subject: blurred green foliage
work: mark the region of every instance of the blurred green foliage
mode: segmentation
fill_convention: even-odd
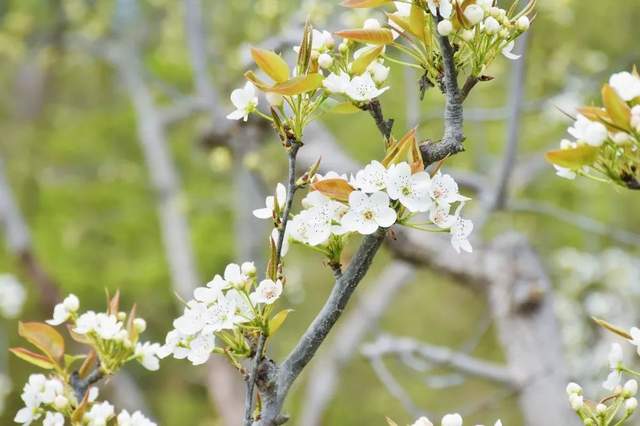
[[[0,155],[6,164],[10,182],[30,226],[36,254],[64,292],[75,292],[85,308],[101,309],[105,290],[122,289],[124,304],[139,303],[139,313],[149,321],[148,337],[161,340],[177,310],[159,233],[153,193],[136,137],[136,116],[114,70],[100,58],[71,42],[76,36],[95,41],[110,36],[121,11],[132,6],[143,19],[144,59],[159,102],[169,102],[165,85],[187,93],[192,89],[192,76],[185,44],[181,3],[167,0],[113,0],[6,0],[0,3],[0,83],[4,89],[0,101]],[[636,1],[603,2],[596,0],[541,0],[528,51],[527,100],[545,99],[560,92],[573,78],[589,82],[582,91],[586,102],[598,98],[597,85],[610,73],[640,62],[638,49],[640,10]],[[234,217],[229,170],[212,168],[207,152],[195,141],[208,117],[199,116],[176,125],[170,132],[170,145],[184,185],[184,207],[189,219],[200,275],[208,278],[234,259],[231,221]],[[471,291],[425,271],[393,302],[380,327],[385,330],[455,347],[471,336],[484,314],[484,303]],[[295,0],[205,0],[213,80],[223,94],[241,81],[242,48],[248,43],[257,44],[277,32],[293,13],[299,13]],[[206,370],[168,359],[157,375],[130,368],[146,395],[156,418],[164,425],[218,425],[202,383]],[[640,202],[637,195],[583,180],[569,182],[555,177],[550,166],[519,197],[547,202],[595,218],[616,227],[640,231]],[[388,395],[363,358],[357,355],[342,375],[342,384],[327,415],[327,425],[383,424],[385,414],[402,423],[410,420],[398,402]],[[507,425],[522,424],[513,399],[500,397],[500,388],[475,379],[447,389],[433,390],[398,366],[390,365],[418,403],[436,413],[460,409],[499,395],[467,418],[469,422],[487,422],[500,416]],[[299,278],[296,308],[271,350],[278,356],[284,355],[314,315],[330,289],[331,275],[316,256],[296,249],[288,261],[293,275]],[[512,227],[528,234],[543,254],[566,245],[594,250],[614,243],[545,216],[504,212],[492,217],[485,232],[488,238]],[[504,143],[505,119],[482,123],[466,123],[467,152],[449,161],[447,166],[472,169],[493,176]],[[381,156],[377,132],[366,113],[350,117],[329,117],[325,122],[348,151],[361,161]],[[521,151],[536,159],[563,136],[568,122],[545,107],[526,111],[521,134]],[[467,108],[504,106],[509,76],[509,61],[500,58],[488,73],[497,79],[481,85],[470,98]],[[395,118],[397,133],[405,127],[405,86],[414,84],[403,71],[394,67],[390,82],[393,89],[382,98],[386,114]],[[441,129],[440,120],[430,118],[439,113],[443,101],[433,90],[421,106],[424,119],[418,134],[437,139]],[[0,424],[10,424],[19,404],[19,390],[30,368],[15,358],[8,365],[15,387]],[[345,25],[346,11],[330,15],[333,0],[318,1],[314,9],[323,26],[333,31]],[[50,314],[39,310],[35,288],[22,275],[31,297],[23,318],[42,320]],[[475,355],[493,360],[501,359],[501,350],[490,333],[479,346]],[[16,259],[0,246],[0,272],[18,272]],[[264,163],[262,172],[273,181],[285,173],[277,161]],[[296,417],[304,392],[300,382],[289,399],[289,409]],[[17,343],[15,321],[1,324],[12,345]],[[367,281],[373,280],[389,258],[385,255],[378,257]],[[281,153],[274,142],[262,154],[270,158]]]

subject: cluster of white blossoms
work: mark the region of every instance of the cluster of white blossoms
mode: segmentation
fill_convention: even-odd
[[[103,365],[109,369],[116,369],[125,362],[134,359],[141,363],[148,370],[155,371],[159,369],[159,359],[157,354],[161,346],[159,343],[142,342],[138,341],[139,334],[146,330],[146,321],[142,318],[127,318],[126,312],[111,313],[88,311],[78,315],[80,303],[78,298],[71,293],[63,301],[54,307],[53,318],[46,322],[51,325],[57,326],[69,321],[73,332],[79,335],[85,336],[94,347]]]
[[[26,299],[26,292],[24,288],[13,275],[7,274],[0,274],[0,314],[5,317],[11,319],[17,317],[21,311]]]
[[[441,420],[440,426],[463,426],[463,419],[461,415],[456,413],[451,414],[446,414]],[[420,417],[410,426],[434,426],[432,422],[426,417]],[[502,426],[501,420],[497,420],[494,424],[494,426]],[[483,426],[481,425],[475,425],[478,426]]]
[[[226,266],[223,276],[217,275],[205,286],[196,288],[193,293],[193,299],[187,302],[183,314],[173,321],[174,329],[167,334],[165,344],[159,349],[159,356],[163,358],[172,355],[177,359],[187,359],[195,365],[204,364],[216,349],[216,335],[223,342],[229,342],[227,335],[234,335],[244,327],[249,327],[263,312],[265,307],[273,304],[282,295],[283,285],[280,280],[265,279],[258,283],[256,279],[256,269],[253,262],[245,262],[241,266],[233,263]]]
[[[66,419],[71,416],[78,404],[71,389],[56,378],[48,378],[41,374],[32,374],[23,388],[21,398],[25,406],[18,411],[14,419],[15,422],[27,426],[38,420],[42,419],[43,426],[63,426],[67,424]],[[95,386],[89,389],[83,414],[80,421],[73,421],[73,425],[94,426],[106,426],[113,419],[117,420],[114,426],[155,426],[157,425],[138,411],[131,414],[126,410],[122,410],[116,417],[114,407],[108,402],[97,402],[98,390]]]
[[[468,238],[473,229],[473,223],[467,219],[463,219],[460,215],[461,208],[469,198],[462,196],[454,179],[449,175],[438,172],[432,177],[424,171],[413,173],[410,165],[406,161],[391,165],[387,168],[381,163],[374,160],[356,174],[349,177],[332,172],[324,176],[316,175],[315,181],[319,182],[329,179],[341,179],[350,191],[347,202],[337,200],[319,190],[311,191],[302,201],[303,210],[292,218],[287,229],[287,238],[311,246],[326,245],[332,235],[339,236],[352,232],[356,232],[365,235],[371,234],[380,228],[387,228],[396,223],[412,225],[407,221],[419,213],[428,214],[429,221],[436,227],[432,230],[449,230],[451,235],[451,243],[456,252],[464,251],[471,252],[472,248]],[[253,214],[260,218],[270,218],[274,216],[264,209],[255,210]],[[274,203],[268,199],[266,209]],[[452,214],[452,206],[457,203],[457,207]]]
[[[611,76],[607,85],[603,87],[603,107],[587,107],[579,108],[574,125],[568,128],[568,132],[575,140],[563,139],[560,144],[560,150],[547,154],[548,159],[553,163],[558,176],[568,179],[575,179],[578,174],[616,182],[624,186],[639,179],[638,168],[640,161],[640,76],[635,72],[618,72]]]

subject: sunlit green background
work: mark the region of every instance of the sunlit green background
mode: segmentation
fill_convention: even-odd
[[[188,94],[194,87],[185,41],[182,2],[167,0],[0,0],[0,152],[12,187],[31,229],[36,255],[64,291],[77,293],[86,308],[101,309],[105,290],[121,289],[125,305],[138,302],[140,314],[149,321],[148,338],[162,340],[178,311],[164,255],[152,190],[136,134],[136,117],[127,94],[110,64],[88,50],[64,41],[75,38],[98,39],[109,37],[122,14],[135,16],[143,39],[144,63],[159,103],[168,102],[166,86]],[[533,102],[524,114],[521,157],[539,160],[543,151],[559,141],[569,123],[545,101],[580,80],[585,104],[598,100],[598,84],[610,74],[640,62],[640,4],[635,0],[540,0],[527,55],[526,99]],[[170,128],[170,145],[184,185],[184,199],[200,276],[210,277],[234,259],[230,171],[197,141],[199,133],[209,124],[207,114],[196,114]],[[425,271],[395,299],[380,325],[383,330],[454,346],[472,335],[486,308],[475,293]],[[298,9],[298,0],[210,0],[204,2],[212,80],[223,96],[242,81],[242,45],[257,44],[278,32]],[[144,392],[154,417],[163,425],[215,425],[220,423],[205,390],[205,368],[194,368],[184,361],[166,360],[154,375],[133,364],[129,370]],[[639,195],[583,180],[570,182],[556,178],[550,166],[517,198],[539,200],[595,218],[614,227],[640,231],[640,200]],[[412,420],[399,403],[384,390],[364,358],[355,354],[327,414],[326,425],[382,425],[386,415],[403,424]],[[330,272],[316,256],[297,248],[288,260],[304,291],[289,302],[296,309],[271,348],[276,357],[284,355],[318,309],[332,282]],[[507,212],[492,216],[485,231],[487,238],[511,227],[524,232],[544,255],[566,245],[595,251],[616,243],[545,216]],[[455,410],[499,393],[499,388],[476,379],[443,390],[430,389],[401,367],[397,375],[419,405],[436,413]],[[466,124],[467,152],[449,161],[447,166],[472,169],[493,177],[505,139],[505,119]],[[327,117],[326,123],[342,146],[361,162],[381,155],[376,129],[365,112],[355,116]],[[506,102],[510,63],[501,57],[487,72],[497,79],[479,86],[468,101],[468,107],[502,107]],[[396,119],[397,132],[406,127],[406,85],[413,85],[402,69],[392,68],[391,89],[383,98],[385,111]],[[500,416],[506,426],[523,424],[513,399],[498,399],[467,416],[465,424],[487,423]],[[0,271],[17,274],[29,289],[29,301],[22,318],[43,321],[50,313],[39,310],[37,291],[19,269],[17,261],[1,246]],[[13,357],[6,363],[15,386],[0,424],[9,425],[20,404],[19,391],[31,368]],[[439,138],[441,98],[434,90],[422,105],[420,135]],[[314,9],[320,27],[335,30],[344,27],[348,12],[336,9],[338,0],[317,0]],[[274,139],[259,153],[270,160],[259,163],[270,184],[284,175],[284,161]],[[474,354],[499,362],[502,351],[490,333]],[[304,388],[298,385],[288,400],[293,419],[300,408]],[[1,323],[11,345],[18,344],[15,321]],[[371,282],[390,258],[385,254],[379,256],[364,286]]]

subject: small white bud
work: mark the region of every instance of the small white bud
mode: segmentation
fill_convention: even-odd
[[[444,19],[438,23],[437,28],[438,33],[442,36],[448,36],[453,30],[453,26],[450,20]]]
[[[516,27],[518,30],[523,31],[523,32],[528,30],[530,26],[530,21],[528,17],[526,16],[521,16],[516,22]]]
[[[567,394],[570,395],[574,394],[578,394],[578,395],[582,393],[582,388],[579,384],[572,382],[567,385],[566,390]]]
[[[638,403],[637,399],[632,397],[632,398],[627,399],[625,402],[625,408],[627,412],[634,412],[637,407]]]
[[[147,326],[146,321],[142,318],[135,318],[133,322],[133,324],[135,328],[138,333],[143,333],[146,329]]]
[[[615,132],[617,133],[610,134],[610,137],[615,144],[619,145],[623,145],[627,143],[632,141],[632,139],[630,135],[625,132]]]
[[[268,103],[272,106],[277,107],[283,104],[283,96],[277,93],[272,92],[268,92],[264,95]]]
[[[318,58],[318,64],[321,68],[326,69],[332,66],[333,64],[333,59],[330,55],[326,53],[322,53]]]
[[[486,33],[489,34],[493,34],[497,33],[500,29],[500,25],[499,23],[494,17],[490,16],[484,20],[484,28]]]
[[[65,396],[61,395],[57,395],[54,400],[54,405],[58,410],[62,410],[67,406],[69,402],[67,398]]]
[[[119,321],[121,321],[125,320],[127,315],[126,312],[121,311],[119,312],[118,312],[116,316]]]
[[[569,400],[571,408],[575,411],[579,410],[583,407],[584,403],[583,396],[574,393],[570,395]]]
[[[348,48],[348,43],[345,41],[344,41],[338,46],[338,50],[342,53],[346,52]]]
[[[476,0],[476,4],[481,7],[485,10],[489,10],[492,6],[493,4],[493,0]]]
[[[484,16],[484,12],[482,8],[477,5],[474,4],[467,6],[463,13],[465,17],[469,22],[472,26],[477,24],[483,20]]]
[[[391,68],[384,66],[381,62],[374,61],[368,68],[374,82],[378,84],[382,84],[388,77]]]
[[[624,385],[623,390],[625,398],[626,397],[631,397],[636,395],[638,390],[638,384],[636,380],[632,379],[627,381]]]
[[[373,18],[369,18],[364,22],[363,27],[365,29],[379,29],[381,28],[381,24],[380,23],[377,19]]]
[[[503,39],[507,39],[509,35],[509,31],[505,28],[504,27],[498,32],[498,36]]]
[[[472,40],[474,38],[475,34],[474,30],[470,30],[466,29],[460,32],[460,36],[463,40],[468,42]]]
[[[63,304],[67,311],[72,312],[76,312],[79,308],[79,300],[74,294],[70,294],[63,300]]]
[[[128,333],[127,331],[123,329],[118,332],[115,337],[114,340],[122,342],[127,338],[128,338]]]
[[[596,405],[596,413],[598,414],[602,414],[606,412],[607,408],[608,407],[604,404],[600,403]]]
[[[252,262],[243,262],[241,266],[241,272],[244,274],[248,276],[252,276],[256,274],[256,268],[254,263]]]

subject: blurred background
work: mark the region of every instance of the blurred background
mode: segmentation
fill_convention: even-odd
[[[384,17],[380,11],[353,11],[340,8],[337,0],[0,0],[0,236],[7,242],[0,247],[0,424],[12,424],[23,382],[34,369],[6,353],[6,347],[18,345],[17,320],[49,319],[53,302],[70,291],[79,296],[83,309],[103,309],[106,290],[121,290],[124,305],[138,304],[138,313],[148,321],[147,339],[162,341],[179,309],[176,296],[220,273],[228,262],[253,259],[263,264],[267,229],[249,214],[285,174],[285,158],[277,141],[256,116],[242,127],[223,119],[232,108],[227,95],[243,83],[242,72],[249,67],[248,45],[260,45],[290,54],[308,14],[317,28],[333,31],[359,25],[368,17]],[[557,145],[572,121],[557,109],[572,113],[578,105],[599,102],[599,86],[612,74],[640,63],[640,6],[637,1],[541,0],[529,37],[515,48],[524,57],[515,63],[500,57],[486,72],[496,79],[479,84],[465,104],[466,152],[447,161],[443,169],[456,177],[473,201],[466,206],[476,223],[474,254],[456,256],[447,242],[423,233],[412,263],[394,259],[393,249],[381,253],[335,332],[289,396],[287,409],[296,425],[383,425],[385,415],[404,425],[422,413],[463,412],[466,422],[490,424],[500,416],[505,425],[533,424],[532,407],[565,410],[564,385],[570,378],[601,394],[600,381],[606,377],[608,339],[587,320],[593,314],[625,327],[640,324],[640,198],[635,193],[581,179],[572,182],[558,178],[542,158],[544,151]],[[219,359],[197,369],[186,362],[167,359],[156,374],[133,365],[109,383],[103,395],[119,405],[139,408],[163,425],[235,425],[243,397],[235,376]],[[340,172],[383,154],[376,128],[366,112],[347,116],[329,115],[307,133],[307,163],[322,155],[325,165]],[[295,309],[269,350],[277,360],[286,354],[320,307],[334,280],[317,255],[296,247],[287,257],[289,283],[283,303]],[[397,136],[416,124],[423,139],[440,137],[442,96],[433,89],[422,103],[416,97],[417,74],[392,65],[389,91],[381,98],[386,116],[395,118]],[[558,367],[535,384],[527,369],[538,362]],[[506,296],[519,307],[505,314],[501,307]],[[509,370],[526,378],[513,384]],[[539,391],[551,385],[556,393]],[[527,343],[517,340],[530,332]]]

